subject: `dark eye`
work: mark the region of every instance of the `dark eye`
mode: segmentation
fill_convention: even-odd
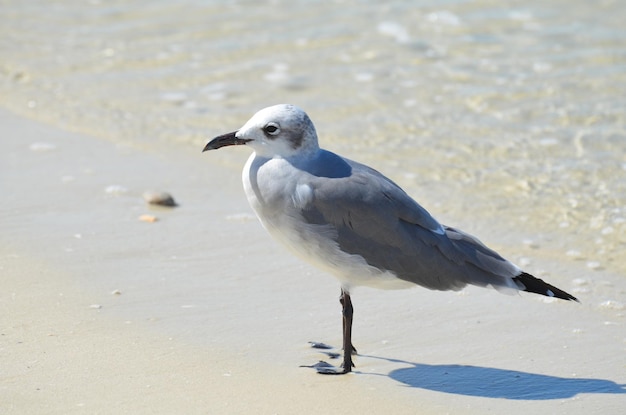
[[[263,129],[264,133],[265,133],[268,135],[277,135],[279,132],[279,126],[275,123],[268,123]]]

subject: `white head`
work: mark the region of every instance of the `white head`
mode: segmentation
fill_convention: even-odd
[[[247,145],[253,148],[257,154],[264,157],[289,157],[299,154],[315,152],[319,149],[315,127],[306,113],[298,107],[288,104],[281,104],[265,108],[259,111],[237,131],[214,138],[205,147],[203,151],[215,149],[231,145]]]

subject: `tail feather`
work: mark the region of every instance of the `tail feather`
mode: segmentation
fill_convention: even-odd
[[[541,280],[527,273],[523,272],[521,274],[513,278],[513,279],[523,291],[539,294],[550,297],[554,297],[565,300],[572,300],[577,302],[581,302],[578,299],[568,293]]]

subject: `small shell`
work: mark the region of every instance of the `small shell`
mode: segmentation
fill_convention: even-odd
[[[31,151],[42,152],[51,151],[56,149],[56,147],[54,144],[45,142],[37,142],[30,144],[29,148]]]
[[[156,216],[152,215],[145,214],[138,217],[140,218],[137,218],[141,221],[152,223],[153,223],[159,220],[158,219]]]
[[[174,199],[169,193],[165,192],[148,191],[143,193],[143,197],[146,202],[150,204],[164,206],[173,207],[178,206]]]
[[[119,185],[110,185],[105,188],[105,193],[112,195],[120,195],[124,194],[128,192],[128,190],[126,187]]]

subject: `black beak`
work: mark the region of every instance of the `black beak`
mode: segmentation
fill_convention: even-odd
[[[242,145],[252,140],[246,139],[240,139],[236,137],[237,130],[234,132],[228,133],[214,138],[204,147],[203,151],[214,150],[218,149],[222,147],[234,145]]]

